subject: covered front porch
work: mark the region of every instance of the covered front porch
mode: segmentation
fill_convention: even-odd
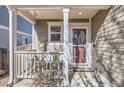
[[[9,81],[8,85],[13,85],[21,79],[32,79],[35,77],[34,73],[42,71],[44,74],[46,70],[48,72],[56,70],[53,67],[54,63],[57,62],[56,67],[57,72],[57,76],[54,77],[54,81],[58,81],[55,86],[108,86],[112,86],[108,81],[101,76],[97,75],[97,74],[91,66],[92,62],[92,52],[94,40],[95,37],[93,37],[91,27],[92,23],[91,20],[94,15],[100,10],[106,10],[111,6],[29,6],[22,6],[14,5],[12,6],[8,6],[10,15],[9,22],[9,26],[10,34],[9,38],[10,42],[10,58]],[[34,24],[32,28],[33,28],[32,35],[32,50],[26,51],[17,51],[16,44],[16,30],[17,32],[16,25],[16,17],[18,14],[23,16],[26,19]],[[88,85],[90,81],[92,82],[96,82],[101,80],[101,79],[105,81],[101,81],[103,85],[97,84],[92,85]],[[61,81],[61,85],[57,83]],[[79,85],[79,82],[83,82],[82,84],[80,83]],[[43,66],[42,63],[45,62]]]

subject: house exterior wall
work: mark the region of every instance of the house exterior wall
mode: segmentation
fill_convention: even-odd
[[[92,67],[98,71],[105,77],[113,84],[117,86],[124,86],[124,6],[112,6],[111,8],[105,11],[99,11],[92,19],[92,38],[95,42],[95,47],[93,47],[93,58]]]
[[[8,9],[4,6],[0,6],[0,24],[8,27],[9,25],[9,14]]]
[[[9,66],[8,65],[9,59],[8,61],[9,55],[9,12],[7,8],[5,7],[7,6],[1,5],[0,6],[0,69],[3,69],[2,65],[3,63],[5,68]],[[19,32],[23,32],[24,34],[17,33],[17,34],[25,36],[24,35],[25,33],[31,35],[32,35],[32,24],[30,23],[26,20],[20,16],[18,14],[17,19],[17,30],[19,30]],[[19,45],[22,45],[22,39],[16,42],[21,44]],[[27,40],[31,42],[32,39],[30,39],[31,37],[29,38],[28,36],[26,37],[30,40]]]
[[[10,49],[9,48],[9,31],[5,29],[0,28],[0,48]]]
[[[37,35],[37,38],[38,40],[35,39],[34,41],[36,41],[34,43],[36,44],[34,45],[38,47],[34,49],[38,49],[39,50],[41,46],[42,48],[42,43],[43,39],[46,39],[48,42],[48,22],[63,22],[63,20],[61,19],[50,19],[42,20],[44,19],[40,20],[37,20],[36,23],[35,31]],[[63,40],[62,38],[62,42],[54,43],[49,42],[47,48],[48,51],[51,52],[56,52],[54,51],[62,52],[63,50],[63,45],[62,44]],[[88,23],[89,21],[89,19],[71,19],[70,18],[69,23]],[[62,37],[63,35],[63,29],[62,31]]]
[[[6,7],[4,6],[0,6],[0,48],[4,48],[8,49],[9,47],[9,32],[7,27],[9,26],[9,13]]]
[[[9,12],[7,8],[5,7],[7,6],[1,5],[0,8],[0,48],[7,48],[8,50],[9,46]],[[31,35],[32,35],[32,23],[29,22],[19,15],[17,15],[17,30],[23,33],[25,33]],[[32,42],[32,37],[30,37],[26,35],[18,33],[17,33],[21,38],[22,36],[27,38],[28,42],[28,43]],[[17,45],[23,45],[24,42],[21,41],[25,41],[24,40],[20,38],[19,39],[17,35],[18,40],[17,41]]]

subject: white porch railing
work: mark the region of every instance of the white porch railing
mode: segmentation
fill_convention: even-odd
[[[42,53],[28,52],[16,51],[15,54],[15,60],[14,73],[17,79],[24,78],[34,78],[34,73],[35,73],[40,70],[43,71],[43,70],[47,70],[48,71],[52,70],[52,66],[55,62],[56,60],[57,62],[57,71],[62,71],[63,67],[63,53]],[[42,70],[41,70],[41,67],[43,62],[45,62],[45,64],[43,66]]]

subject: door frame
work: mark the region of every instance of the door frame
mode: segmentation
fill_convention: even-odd
[[[72,23],[74,24],[70,24],[70,32],[71,46],[71,54],[70,55],[72,60],[73,58],[73,29],[86,29],[86,63],[80,63],[82,64],[78,63],[80,64],[75,63],[77,64],[73,63],[73,59],[72,61],[71,59],[72,63],[71,62],[72,66],[75,66],[73,67],[78,66],[86,65],[90,66],[91,64],[91,53],[89,56],[87,53],[88,48],[87,47],[88,43],[91,42],[91,28],[90,23]],[[89,57],[90,55],[90,60],[88,59]],[[91,49],[90,48],[90,50],[91,50]]]

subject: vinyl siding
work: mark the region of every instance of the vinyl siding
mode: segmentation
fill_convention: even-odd
[[[36,23],[35,32],[36,30],[38,40],[34,40],[38,42],[36,43],[35,41],[35,44],[39,44],[35,46],[42,46],[42,40],[45,39],[48,41],[48,26],[47,22],[63,22],[63,20],[61,19],[48,19],[46,20],[37,20]],[[62,42],[58,42],[60,43],[49,43],[47,47],[47,49],[49,52],[60,51],[62,52],[63,51]],[[80,22],[88,23],[89,21],[89,19],[70,19],[69,22],[72,23],[82,23]],[[63,34],[62,32],[62,36],[63,37]],[[64,39],[62,38],[62,40]],[[37,49],[39,49],[38,47]]]
[[[9,14],[8,9],[4,6],[0,6],[0,25],[3,25],[9,27]]]
[[[18,15],[17,18],[17,30],[21,31],[28,34],[32,35],[32,24],[26,20],[22,17]],[[7,8],[5,7],[7,6],[0,6],[0,24],[1,26],[5,26],[6,28],[9,27],[9,12]],[[8,32],[9,28],[6,32],[6,30],[2,28],[0,28],[0,48],[7,48],[8,50],[9,46],[9,30]],[[32,41],[31,37],[29,37],[31,38],[27,37],[28,39],[28,43],[31,43]],[[22,45],[22,41],[23,40],[16,41],[19,43],[21,42],[21,44],[18,45]]]
[[[1,29],[0,27],[0,48],[5,48],[9,49],[9,31],[4,29]]]
[[[92,53],[93,53],[92,67],[93,67],[97,70],[113,84],[115,84],[117,86],[124,86],[124,6],[112,6],[110,9],[106,10],[102,10],[97,13],[92,19],[92,38],[94,41],[96,45],[95,46],[93,49]]]
[[[18,30],[26,33],[31,35],[32,33],[32,24],[26,20],[22,17],[18,15],[17,16],[17,28]]]

